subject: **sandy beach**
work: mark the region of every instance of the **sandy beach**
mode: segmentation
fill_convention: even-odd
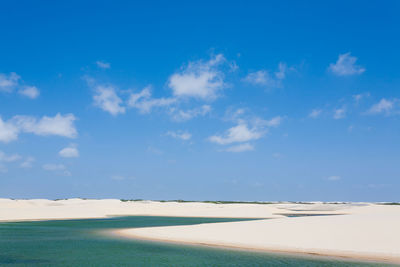
[[[0,199],[0,221],[40,220],[55,219],[94,218],[123,215],[223,217],[265,218],[261,220],[221,223],[214,223],[186,226],[177,226],[123,229],[113,231],[114,234],[128,238],[136,238],[158,240],[172,242],[187,243],[281,252],[314,254],[383,261],[400,264],[400,206],[365,203],[328,204],[315,202],[311,204],[280,203],[272,204],[219,204],[192,202],[186,203],[146,201],[132,201],[124,202],[115,199],[99,200],[90,200],[74,199],[53,201],[41,199],[33,200],[20,200]],[[324,215],[322,216],[300,216],[302,215]]]

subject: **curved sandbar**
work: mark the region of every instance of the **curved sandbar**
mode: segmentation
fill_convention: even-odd
[[[400,263],[400,207],[396,206],[369,205],[365,206],[349,206],[341,210],[345,215],[296,217],[282,217],[273,219],[222,223],[215,223],[186,226],[176,226],[115,230],[115,234],[126,237],[149,239],[163,241],[197,244],[263,250],[274,252],[307,253],[313,254],[335,256],[395,263]],[[310,209],[314,208],[312,203],[311,206],[292,205],[291,213],[297,209],[304,213],[304,209]],[[320,203],[321,213],[325,212]]]

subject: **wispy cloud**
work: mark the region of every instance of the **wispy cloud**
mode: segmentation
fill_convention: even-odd
[[[40,95],[40,91],[34,86],[23,86],[18,92],[19,94],[29,98],[31,99],[35,99],[36,98]]]
[[[25,83],[21,83],[21,77],[15,73],[13,72],[9,74],[10,75],[0,73],[0,92],[3,92],[10,93],[17,89],[18,89],[18,93],[23,96],[33,99],[37,98],[40,94],[40,92],[38,88],[34,86],[28,86],[23,84]]]
[[[45,164],[42,166],[43,170],[47,171],[56,172],[56,173],[61,175],[70,176],[71,174],[67,169],[65,165],[61,164]]]
[[[336,175],[332,176],[330,176],[326,179],[328,180],[331,181],[336,181],[341,180],[341,177]]]
[[[96,61],[96,64],[99,68],[104,69],[109,69],[111,67],[110,63],[103,61]]]
[[[158,107],[166,107],[171,105],[177,102],[177,98],[152,98],[151,90],[151,86],[148,86],[138,93],[131,93],[129,98],[127,104],[129,107],[136,108],[142,113],[147,113],[151,112],[152,109]]]
[[[65,170],[67,168],[62,164],[45,164],[42,166],[44,170],[51,171],[61,170]]]
[[[13,162],[21,159],[21,156],[17,154],[13,154],[9,155],[5,153],[2,151],[0,151],[0,162]]]
[[[309,113],[309,117],[314,119],[319,117],[321,115],[322,111],[321,109],[314,109]]]
[[[337,120],[340,119],[342,119],[346,117],[346,113],[347,111],[345,107],[340,107],[342,108],[338,108],[334,110],[333,118]]]
[[[27,157],[20,165],[21,168],[32,168],[33,166],[33,164],[35,160],[33,157]]]
[[[244,143],[244,144],[235,145],[227,148],[225,151],[230,152],[237,153],[241,152],[250,151],[254,150],[254,146],[248,143]]]
[[[356,103],[359,103],[361,100],[370,96],[370,93],[366,92],[368,93],[364,93],[353,95],[353,98]]]
[[[209,113],[211,112],[211,106],[209,105],[203,105],[200,107],[198,107],[190,109],[185,110],[174,107],[170,108],[169,110],[169,114],[170,114],[172,119],[175,121],[181,122],[182,121],[186,121],[199,116],[204,116]]]
[[[278,66],[278,71],[272,73],[267,70],[261,70],[253,72],[250,72],[244,79],[244,81],[257,86],[262,86],[271,88],[276,87],[281,87],[282,85],[282,81],[285,79],[288,68],[286,64],[281,62]]]
[[[176,139],[184,140],[185,141],[190,140],[192,136],[189,132],[183,131],[173,132],[175,131],[169,131],[165,134]]]
[[[20,80],[20,76],[13,72],[9,74],[10,75],[0,73],[0,92],[12,92],[18,85],[18,81]]]
[[[368,111],[369,114],[383,114],[387,115],[392,114],[395,109],[396,105],[396,104],[400,102],[400,100],[396,99],[392,99],[390,100],[383,98],[379,101],[379,102],[373,105]]]
[[[330,64],[328,69],[333,73],[336,75],[341,76],[347,76],[361,74],[366,70],[365,68],[359,65],[356,65],[357,58],[353,56],[352,57],[350,53],[346,53],[344,54],[340,54],[336,63],[332,63]]]

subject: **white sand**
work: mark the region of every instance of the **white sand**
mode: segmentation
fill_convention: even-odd
[[[173,216],[236,217],[271,218],[263,220],[225,223],[215,223],[187,226],[173,226],[117,230],[113,233],[126,237],[149,239],[188,243],[288,252],[314,253],[323,255],[342,256],[358,258],[371,259],[400,263],[400,206],[395,206],[368,204],[324,204],[320,203],[308,204],[219,204],[197,203],[178,203],[174,202],[164,203],[150,201],[130,202],[122,202],[118,200],[87,200],[75,199],[55,201],[45,200],[16,200],[0,199],[0,220],[26,220],[84,218],[106,217],[112,215],[150,215]],[[333,216],[321,216],[288,218],[280,214],[289,213],[338,214]]]

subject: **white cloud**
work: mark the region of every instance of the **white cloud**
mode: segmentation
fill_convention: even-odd
[[[17,154],[8,155],[6,154],[2,151],[0,151],[0,162],[13,162],[21,159],[21,156]]]
[[[191,139],[192,135],[188,132],[177,132],[169,131],[165,134],[167,135],[177,139],[180,139],[186,141]]]
[[[3,121],[0,116],[0,141],[6,143],[13,141],[17,139],[20,132],[32,133],[36,135],[45,136],[53,135],[66,137],[69,138],[75,138],[77,135],[77,131],[74,125],[74,121],[76,120],[75,116],[71,114],[62,115],[58,113],[53,117],[45,116],[38,120],[37,118],[30,116],[26,116],[18,115],[14,117],[7,121]]]
[[[95,95],[93,96],[94,102],[95,105],[115,116],[121,113],[125,113],[125,107],[121,105],[123,102],[119,96],[117,95],[114,87],[110,86],[97,85],[95,88]]]
[[[239,142],[245,142],[253,140],[256,140],[260,138],[265,134],[265,130],[261,128],[256,126],[254,127],[249,127],[246,122],[240,122],[239,124],[233,127],[229,128],[225,134],[223,135],[215,135],[210,137],[209,140],[212,142],[223,145],[228,144]]]
[[[177,102],[177,98],[151,98],[151,87],[147,85],[141,92],[137,93],[131,93],[127,103],[129,107],[133,107],[138,109],[141,113],[149,113],[155,107],[162,107],[169,106]]]
[[[348,76],[352,75],[361,74],[365,72],[365,68],[356,64],[357,58],[350,55],[350,53],[346,53],[344,54],[340,54],[336,63],[332,63],[330,64],[328,69],[333,73],[339,76]]]
[[[66,167],[62,164],[45,164],[41,167],[45,170],[48,171],[61,171],[66,169]]]
[[[329,176],[327,179],[330,181],[336,181],[341,180],[341,177],[339,176]]]
[[[309,116],[310,118],[314,118],[314,119],[319,117],[322,112],[322,110],[320,109],[314,109],[310,112]]]
[[[388,100],[384,98],[382,98],[379,102],[375,104],[369,109],[369,113],[372,114],[376,114],[383,113],[388,114],[395,108],[395,104],[398,100],[396,99],[392,100]]]
[[[282,120],[282,117],[278,116],[275,117],[271,119],[266,121],[260,120],[259,119],[259,123],[263,124],[262,123],[264,122],[266,126],[271,127],[276,127],[280,125]]]
[[[110,63],[109,63],[102,61],[96,61],[97,66],[102,69],[109,69],[110,67]]]
[[[61,136],[69,138],[75,138],[77,135],[77,131],[74,125],[74,121],[77,120],[73,114],[60,115],[62,114],[58,113],[53,117],[43,116],[39,121],[35,117],[29,116],[14,116],[11,120],[21,131],[38,135],[45,136],[54,135]]]
[[[19,90],[18,93],[29,98],[33,99],[37,98],[40,94],[39,90],[34,86],[25,86]]]
[[[199,116],[204,116],[209,113],[211,112],[211,106],[209,105],[203,105],[202,107],[185,110],[180,109],[176,108],[171,108],[169,111],[171,116],[173,120],[178,121],[186,121]]]
[[[62,157],[69,158],[74,158],[79,157],[79,152],[75,144],[71,144],[67,147],[66,147],[59,151],[59,155]]]
[[[271,88],[276,87],[281,87],[282,85],[282,80],[286,77],[287,69],[288,69],[286,65],[286,64],[281,62],[278,66],[278,71],[271,74],[269,71],[265,70],[261,70],[253,72],[250,72],[243,80],[253,85],[269,87]]]
[[[0,93],[1,91],[6,92],[11,92],[15,89],[14,88],[18,86],[18,82],[20,78],[20,76],[13,72],[8,75],[0,73]]]
[[[0,118],[0,141],[6,143],[16,140],[18,137],[19,129],[14,125],[12,123],[3,121],[1,117]]]
[[[25,159],[20,165],[21,168],[32,168],[33,164],[33,162],[36,160],[32,157],[29,157]]]
[[[67,169],[65,165],[61,164],[45,164],[41,167],[46,171],[50,171],[55,172],[62,175],[66,176],[70,176],[71,174]]]
[[[218,94],[225,86],[223,72],[218,68],[226,60],[222,54],[219,54],[205,62],[201,60],[195,62],[191,62],[184,68],[180,71],[170,76],[168,85],[172,90],[174,97],[191,97],[200,99],[211,100],[216,98]]]
[[[342,108],[335,109],[334,112],[333,118],[336,119],[341,119],[345,117],[346,115],[346,110],[343,106]]]
[[[370,95],[370,93],[366,92],[368,93],[364,93],[353,95],[354,102],[355,101],[357,103],[363,99],[363,98],[371,96]]]
[[[229,147],[225,150],[228,152],[232,152],[236,153],[241,152],[250,151],[254,150],[254,146],[248,143],[243,143],[245,144],[241,144]]]
[[[13,72],[8,75],[0,73],[0,92],[4,92],[9,93],[13,92],[16,89],[18,89],[18,93],[24,96],[29,98],[34,99],[38,97],[40,93],[37,87],[33,86],[29,86],[23,85],[20,84],[21,77],[15,73]]]
[[[245,114],[245,109],[239,109],[234,112],[229,111],[227,116],[229,120],[235,121],[237,125],[230,128],[223,134],[214,135],[208,138],[209,141],[221,145],[226,145],[236,143],[247,143],[242,146],[232,146],[224,151],[237,152],[241,152],[238,150],[250,150],[255,147],[247,142],[260,139],[262,137],[267,133],[269,128],[278,126],[281,124],[282,118],[281,116],[277,116],[272,118],[268,120],[261,119],[256,117],[244,119],[242,118]]]

